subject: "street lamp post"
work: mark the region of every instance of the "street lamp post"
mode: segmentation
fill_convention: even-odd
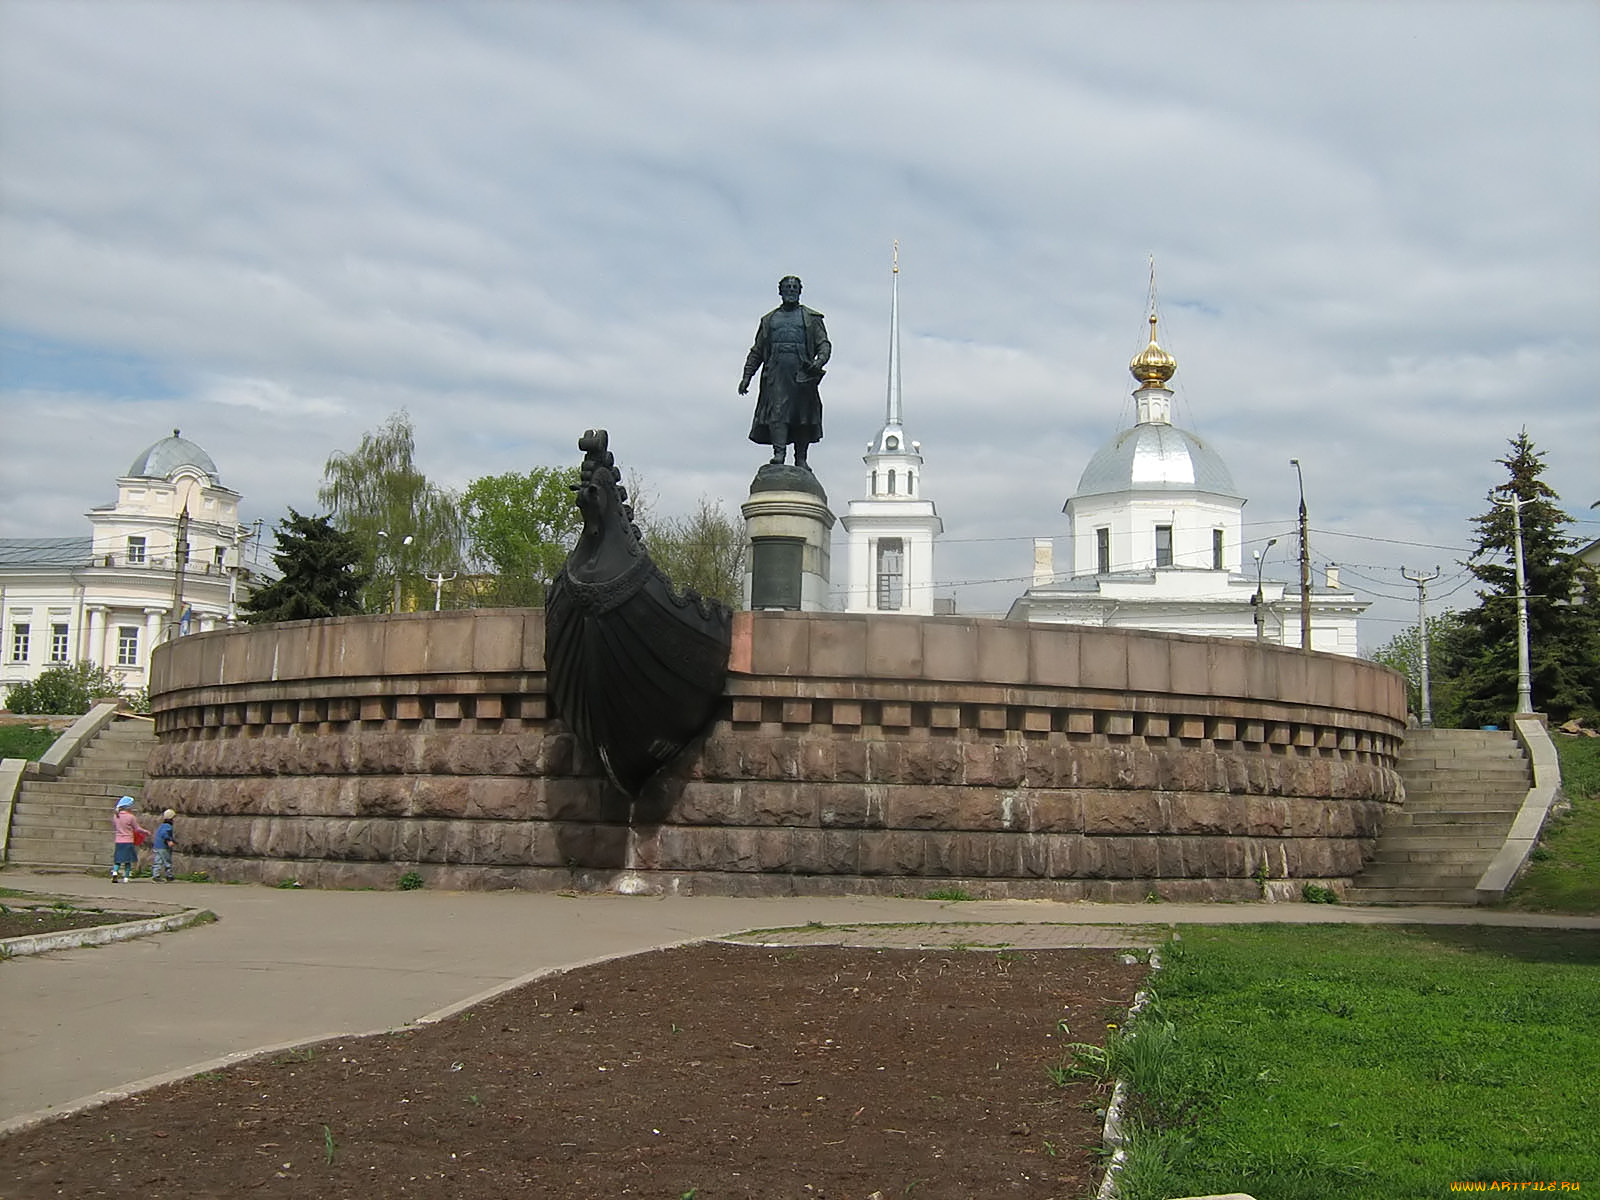
[[[1521,507],[1532,500],[1514,496],[1493,501],[1511,507],[1513,515],[1514,543],[1514,560],[1516,591],[1518,644],[1518,689],[1517,714],[1533,713],[1531,693],[1531,676],[1529,632],[1522,531],[1520,516]]]
[[[1403,565],[1400,570],[1403,578],[1416,583],[1419,591],[1420,702],[1421,706],[1420,720],[1423,727],[1432,727],[1432,718],[1429,673],[1429,651],[1426,604],[1426,584],[1441,575],[1441,569],[1436,566],[1435,572],[1429,575],[1418,572],[1412,576]]]
[[[1266,554],[1278,539],[1274,538],[1268,541],[1262,550],[1253,551],[1258,573],[1258,587],[1251,601],[1255,608],[1256,639],[1258,644],[1264,642],[1264,633],[1265,619],[1262,575]]]
[[[1299,484],[1299,528],[1301,608],[1301,649],[1308,652],[1311,648],[1310,564],[1308,534],[1308,516],[1303,483],[1303,473],[1299,458],[1294,458],[1289,461],[1295,467]]]
[[[439,612],[441,607],[442,589],[443,582],[453,581],[457,576],[456,572],[445,577],[442,572],[436,575],[424,575],[424,578],[435,585],[436,593],[434,612]]]

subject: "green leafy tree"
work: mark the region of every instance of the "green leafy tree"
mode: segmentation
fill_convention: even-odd
[[[354,534],[335,528],[326,516],[306,517],[292,509],[275,532],[277,547],[273,560],[282,574],[278,580],[255,591],[243,605],[243,620],[251,624],[348,615],[363,612],[362,593],[369,580],[365,548]]]
[[[1453,716],[1459,709],[1458,683],[1460,668],[1460,645],[1463,627],[1461,615],[1455,612],[1446,612],[1428,617],[1430,707],[1435,725],[1450,723],[1440,715]],[[1412,713],[1421,715],[1421,643],[1418,625],[1411,625],[1369,655],[1372,660],[1402,673],[1408,680],[1408,707]]]
[[[580,473],[578,466],[568,468],[536,467],[524,473],[513,472],[473,479],[463,494],[462,509],[470,556],[491,573],[478,593],[485,603],[506,606],[541,606],[550,580],[557,574],[582,528],[581,514],[573,500]]]
[[[736,609],[742,606],[743,578],[745,569],[746,537],[742,520],[728,514],[721,502],[702,497],[692,515],[651,522],[644,530],[646,546],[655,562],[680,590],[691,589]]]
[[[336,452],[327,459],[318,501],[329,508],[336,527],[358,537],[371,580],[364,598],[368,612],[412,607],[428,589],[423,574],[457,572],[461,565],[462,521],[459,501],[453,493],[430,482],[415,463],[414,430],[408,414],[403,410],[391,416],[379,430],[365,434],[354,453]]]
[[[111,672],[89,661],[81,661],[75,664],[64,664],[44,669],[35,679],[14,685],[7,691],[6,706],[12,712],[33,715],[87,713],[96,698],[123,697],[121,680]]]
[[[1466,566],[1480,582],[1479,606],[1462,614],[1459,710],[1451,715],[1462,725],[1503,723],[1516,706],[1518,662],[1513,512],[1503,501],[1514,497],[1524,502],[1520,509],[1529,630],[1531,683],[1535,707],[1559,722],[1575,716],[1593,719],[1600,710],[1600,590],[1595,571],[1574,555],[1580,542],[1565,532],[1572,519],[1559,507],[1559,497],[1540,477],[1545,470],[1544,457],[1523,431],[1510,441],[1510,452],[1500,461],[1510,478],[1489,491],[1490,508],[1475,519],[1478,543]]]

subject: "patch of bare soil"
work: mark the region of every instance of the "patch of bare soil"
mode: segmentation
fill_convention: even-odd
[[[134,1194],[350,1198],[651,1197],[698,1200],[744,1197],[1083,1198],[1099,1183],[1102,1095],[1081,1082],[1058,1087],[1047,1069],[1067,1062],[1067,1041],[1103,1042],[1107,1022],[1121,1020],[1147,970],[1105,950],[921,951],[700,945],[619,959],[532,983],[440,1023],[250,1060],[0,1140],[0,1193],[8,1197],[92,1197]]]
[[[17,908],[0,904],[0,939],[109,925],[150,918],[151,913],[124,913],[66,908],[40,907]]]

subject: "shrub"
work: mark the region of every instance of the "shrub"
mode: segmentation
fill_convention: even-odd
[[[102,697],[122,696],[121,682],[113,673],[91,662],[84,661],[75,664],[54,666],[42,671],[36,679],[12,686],[8,691],[6,705],[13,712],[28,714],[82,714],[88,712],[94,699]]]

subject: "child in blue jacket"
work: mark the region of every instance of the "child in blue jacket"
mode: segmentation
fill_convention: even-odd
[[[153,838],[153,861],[151,871],[152,881],[172,881],[174,877],[172,854],[175,845],[174,826],[175,811],[169,808],[163,811],[161,822],[156,828]]]

